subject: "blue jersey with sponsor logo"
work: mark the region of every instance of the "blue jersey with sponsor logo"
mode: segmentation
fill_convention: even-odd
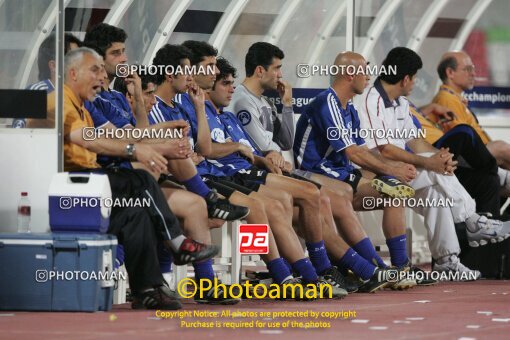
[[[190,143],[194,150],[195,144],[194,140],[197,140],[198,127],[194,107],[192,112],[187,111],[182,105],[177,102],[173,102],[174,108],[165,103],[160,97],[156,96],[156,103],[152,108],[149,114],[149,123],[153,125],[167,121],[179,120],[181,119],[186,121],[190,126],[190,136],[189,134]],[[199,176],[211,175],[213,176],[224,177],[225,175],[222,171],[214,167],[206,161],[203,161],[196,165]]]
[[[358,113],[350,101],[344,110],[334,90],[329,88],[318,95],[310,104],[305,107],[296,127],[296,135],[293,148],[296,163],[302,169],[314,172],[330,174],[339,179],[343,179],[355,169],[345,154],[345,149],[352,145],[362,145],[366,142],[356,134],[352,134],[351,131],[360,131],[360,122]]]
[[[255,150],[246,136],[245,133],[236,117],[230,112],[217,113],[216,109],[211,102],[206,101],[206,114],[211,134],[212,141],[216,143],[224,143],[230,139],[234,142],[242,143],[248,146],[257,154],[257,151]],[[237,152],[235,152],[224,157],[216,159],[207,159],[207,161],[217,168],[224,172],[227,176],[231,176],[243,169],[248,169],[253,165]]]

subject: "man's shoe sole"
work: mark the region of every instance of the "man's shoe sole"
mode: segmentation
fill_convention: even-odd
[[[469,241],[469,246],[474,247],[484,246],[490,243],[493,244],[501,242],[502,242],[508,237],[499,236],[494,238],[488,239],[484,239],[477,241]]]
[[[174,254],[174,262],[172,262],[176,265],[183,265],[198,261],[207,260],[214,257],[215,256],[219,253],[219,247],[214,245],[210,245],[207,249],[207,251],[205,251],[199,256],[192,256],[190,255],[188,259],[184,261],[181,261],[176,258],[180,255],[178,255]]]
[[[415,196],[415,190],[411,187],[407,185],[402,184],[394,186],[389,185],[383,181],[375,177],[371,182],[371,186],[377,191],[382,194],[388,195],[393,198],[410,198]]]

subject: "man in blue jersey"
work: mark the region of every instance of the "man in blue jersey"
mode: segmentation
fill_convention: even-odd
[[[42,43],[38,52],[38,67],[39,73],[38,77],[39,81],[28,86],[27,89],[32,90],[45,90],[48,94],[54,91],[56,63],[55,34],[51,33]],[[54,112],[48,112],[48,117],[45,119],[31,119],[27,120],[23,119],[15,119],[12,124],[12,128],[23,128],[26,126],[30,128],[53,128],[55,123]],[[80,40],[70,33],[65,33],[64,54],[73,49],[79,48],[82,44]]]
[[[410,264],[406,251],[405,217],[403,203],[399,206],[367,207],[364,198],[369,197],[375,200],[382,195],[372,187],[371,181],[375,174],[394,176],[406,182],[411,181],[416,175],[416,169],[408,163],[390,161],[372,154],[365,145],[365,141],[361,137],[359,117],[351,101],[354,95],[362,93],[369,79],[367,75],[358,73],[350,74],[344,72],[337,75],[331,87],[319,94],[304,110],[297,124],[294,145],[294,154],[298,165],[301,169],[325,176],[334,180],[347,182],[352,186],[354,193],[353,205],[356,210],[364,210],[376,208],[382,208],[384,213],[383,222],[383,229],[390,252],[392,264],[399,268],[409,268]],[[360,67],[366,69],[366,62],[360,55],[349,52],[339,54],[335,60],[335,64],[342,70],[346,70],[347,66],[353,65],[355,70]],[[311,176],[315,181],[324,182],[319,176]],[[354,163],[367,170],[358,171],[353,164]]]
[[[152,108],[149,117],[150,123],[157,123],[177,119],[186,119],[191,126],[189,138],[195,146],[199,146],[194,158],[199,174],[207,178],[206,184],[216,189],[232,203],[246,206],[250,208],[250,214],[245,218],[250,223],[270,225],[272,233],[270,235],[271,244],[269,254],[262,256],[268,267],[271,275],[277,284],[282,284],[293,279],[284,261],[279,255],[279,249],[274,241],[276,237],[279,245],[285,244],[280,251],[293,263],[293,267],[303,278],[303,283],[322,284],[309,260],[305,259],[297,237],[292,229],[291,224],[284,220],[285,213],[283,205],[279,201],[268,199],[262,200],[249,188],[240,186],[232,187],[219,182],[215,179],[225,176],[222,171],[213,167],[205,161],[202,152],[206,151],[205,157],[210,153],[211,145],[210,133],[204,107],[197,107],[194,103],[188,105],[189,110],[173,100],[178,93],[188,101],[192,102],[197,93],[202,93],[202,88],[189,85],[192,79],[187,75],[162,75],[156,78],[157,85],[156,94],[157,103]],[[153,61],[154,65],[176,68],[190,66],[191,53],[185,46],[171,45],[165,45],[157,53]],[[332,290],[334,296],[344,296],[347,292],[334,286]],[[215,65],[215,52],[207,52],[211,60]],[[214,81],[215,74],[211,75],[201,75]],[[191,93],[186,95],[187,89]],[[207,299],[213,299],[210,295]],[[210,46],[206,49],[210,51]],[[266,208],[270,205],[271,209]]]

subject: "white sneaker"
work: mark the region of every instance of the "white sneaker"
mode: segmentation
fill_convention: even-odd
[[[506,222],[504,223],[498,220],[490,219],[485,216],[481,216],[475,224],[478,231],[474,232],[469,231],[469,228],[466,228],[467,236],[469,243],[470,247],[476,247],[485,245],[489,243],[495,243],[504,241],[506,238],[510,237],[510,223]]]
[[[478,280],[481,276],[480,271],[476,270],[472,270],[462,264],[459,259],[456,255],[450,255],[447,260],[447,261],[441,264],[440,265],[437,261],[434,265],[433,270],[441,273],[439,279],[442,281],[473,281]]]

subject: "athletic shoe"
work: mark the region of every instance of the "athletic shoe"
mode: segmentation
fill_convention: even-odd
[[[417,285],[420,286],[429,286],[437,284],[439,281],[434,279],[430,277],[430,272],[427,272],[415,266],[410,266],[410,271],[415,279]]]
[[[397,280],[390,282],[387,287],[393,290],[406,290],[416,286],[418,284],[412,276],[406,274],[410,271],[410,263],[408,259],[408,262],[402,266],[398,267],[389,267],[387,272],[393,269],[398,276]]]
[[[208,212],[208,217],[222,219],[227,221],[231,221],[235,220],[242,219],[248,215],[250,211],[249,208],[232,204],[228,200],[219,198],[217,192],[213,189],[205,198],[207,204]]]
[[[154,289],[141,293],[134,297],[132,304],[132,309],[138,309],[161,310],[175,310],[183,308],[180,301],[166,293],[166,291],[160,287],[155,287]]]
[[[510,237],[510,224],[507,222],[504,223],[498,220],[490,219],[485,216],[481,216],[476,223],[477,231],[472,233],[467,227],[466,229],[468,241],[471,247],[476,247],[485,245],[489,243],[495,243],[504,241],[506,238]]]
[[[195,302],[200,304],[223,305],[233,305],[238,303],[242,300],[239,298],[230,296],[230,285],[225,285],[226,289],[218,285],[216,291],[212,288],[204,292],[201,297],[199,291],[195,294],[194,298]],[[240,296],[240,294],[236,294],[236,296]],[[241,293],[240,291],[237,293]]]
[[[348,292],[344,289],[337,286],[335,286],[328,282],[323,279],[319,278],[319,279],[315,284],[317,288],[317,294],[318,298],[321,298],[321,291],[322,293],[322,298],[329,298],[330,295],[333,299],[339,299],[343,298],[348,295]]]
[[[376,176],[371,182],[371,186],[380,193],[389,196],[393,198],[409,198],[415,196],[415,190],[409,185],[404,183],[392,176]]]
[[[349,293],[356,292],[360,286],[359,281],[357,282],[351,280],[347,280],[335,266],[330,267],[324,274],[319,278],[335,287],[344,289]]]
[[[283,281],[280,285],[281,291],[280,300],[287,300],[306,301],[310,301],[314,299],[307,299],[307,293],[311,288],[307,287],[307,285],[299,278],[293,277]],[[320,291],[316,292],[319,293]]]
[[[359,287],[358,292],[365,293],[373,293],[378,290],[386,287],[389,283],[386,271],[386,269],[377,268],[371,278],[363,282],[363,284]]]
[[[219,251],[219,247],[214,245],[206,245],[188,238],[186,238],[182,243],[178,251],[176,253],[169,245],[170,241],[166,240],[164,242],[168,249],[172,250],[174,264],[178,265],[182,265],[187,264],[193,262],[210,259],[215,256]]]
[[[472,281],[477,280],[481,277],[481,273],[477,270],[472,270],[462,264],[459,259],[456,255],[450,255],[445,263],[439,264],[437,261],[434,263],[433,270],[441,273],[450,274],[454,275],[439,275],[443,277],[448,280],[455,281]]]

